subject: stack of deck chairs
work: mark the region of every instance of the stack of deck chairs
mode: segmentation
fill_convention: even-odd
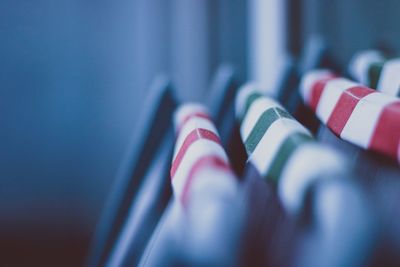
[[[235,79],[234,68],[224,65],[218,71],[210,90],[209,99],[203,103],[179,103],[170,82],[164,78],[158,78],[151,89],[138,127],[95,233],[87,266],[352,266],[400,266],[400,225],[397,220],[400,213],[400,116],[400,60],[386,57],[380,51],[364,51],[356,54],[345,71],[340,71],[330,59],[324,47],[314,42],[305,51],[302,58],[288,66],[281,82],[278,97],[269,97],[256,83],[239,84]]]

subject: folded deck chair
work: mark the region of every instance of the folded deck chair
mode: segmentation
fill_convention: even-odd
[[[277,249],[273,247],[266,248],[266,253],[272,248],[272,258],[273,266],[294,265],[305,262],[303,266],[313,266],[308,255],[312,246],[321,247],[322,258],[327,257],[335,258],[335,267],[343,263],[351,263],[355,266],[360,266],[361,262],[371,250],[375,235],[374,230],[375,224],[365,197],[359,187],[348,180],[347,165],[344,158],[332,149],[315,141],[307,129],[300,124],[278,103],[272,99],[262,95],[254,85],[248,84],[241,89],[237,97],[237,115],[241,123],[241,135],[249,157],[248,161],[258,173],[260,177],[267,179],[276,189],[277,194],[286,212],[306,223],[298,225],[298,233],[285,234],[292,230],[286,226],[275,229],[276,233],[271,242],[281,244]],[[338,246],[344,240],[356,249],[349,253],[349,247],[344,250],[339,250]],[[309,244],[301,251],[297,251],[298,246],[291,246],[296,242],[300,244]],[[354,214],[353,221],[346,224],[347,216]],[[331,253],[332,248],[341,253]],[[340,232],[340,226],[347,226]],[[316,256],[315,263],[320,258]],[[360,225],[362,231],[357,230]],[[310,204],[309,198],[313,199]]]
[[[224,151],[216,129],[213,124],[204,106],[193,104],[186,104],[181,107],[176,114],[176,123],[177,139],[171,169],[171,180],[174,196],[158,225],[152,237],[140,262],[140,266],[235,266],[237,261],[241,219],[242,215],[241,211],[243,207],[240,202],[241,198],[237,179],[231,169],[228,158]]]
[[[304,74],[303,83],[303,93],[305,100],[309,105],[313,102],[314,110],[323,122],[318,134],[319,140],[340,150],[348,156],[350,168],[356,173],[359,183],[363,184],[368,191],[369,199],[374,203],[379,219],[379,229],[384,233],[379,242],[380,250],[375,257],[375,266],[381,266],[391,262],[398,262],[399,258],[395,252],[399,247],[399,239],[400,227],[393,224],[393,213],[397,212],[397,197],[400,193],[399,181],[400,173],[396,151],[400,139],[398,98],[382,92],[372,90],[361,84],[355,83],[345,78],[340,78],[328,71],[315,71]],[[315,82],[320,84],[321,97],[315,101],[310,101],[307,91],[318,89],[311,85],[305,87],[305,79],[312,76],[316,78]],[[330,109],[323,109],[324,105],[331,105]],[[353,129],[353,133],[349,134],[349,129]]]
[[[149,182],[145,184],[155,184],[150,188],[144,184],[140,187],[141,197],[137,197],[132,203],[130,213],[126,220],[125,225],[121,231],[119,238],[115,243],[113,251],[108,262],[113,263],[117,263],[120,265],[129,265],[136,264],[140,257],[145,247],[154,227],[147,227],[150,225],[154,225],[158,222],[154,218],[159,218],[155,213],[159,215],[160,209],[153,210],[157,207],[164,207],[166,204],[165,200],[161,203],[157,203],[163,199],[159,195],[161,192],[159,188],[168,188],[168,179],[163,179],[161,174],[158,179],[159,183]],[[226,108],[231,106],[222,103],[228,104],[227,100],[232,99],[231,95],[235,93],[236,88],[233,79],[233,74],[229,67],[221,67],[216,76],[214,83],[214,87],[211,89],[214,96],[209,102],[215,117],[220,117],[226,113]],[[151,200],[151,205],[147,205],[148,210],[146,211],[147,217],[140,212],[134,210],[138,206],[143,206],[141,202],[147,203]],[[167,167],[171,154],[163,154],[165,159],[157,159],[162,162],[163,166]],[[170,141],[164,141],[167,143],[173,143],[174,137],[170,133],[164,138]],[[136,236],[142,236],[147,237],[141,239]],[[163,171],[163,175],[167,175],[167,171]],[[132,226],[134,223],[135,227]],[[172,127],[172,122],[170,126]]]
[[[243,147],[240,141],[237,128],[235,128],[236,124],[234,113],[234,99],[238,87],[235,78],[235,73],[233,67],[228,64],[224,64],[219,67],[215,75],[210,88],[210,96],[208,97],[206,102],[209,107],[210,115],[216,122],[217,129],[221,131],[221,141],[225,148],[233,152],[231,159],[238,163],[235,166],[235,171],[238,172],[242,171],[244,161],[241,160],[245,154]],[[151,242],[146,246],[148,247],[147,251],[142,257],[141,264],[150,264],[147,260],[151,261],[153,257],[148,257],[149,254],[159,254],[160,252],[155,253],[156,249],[149,249],[154,246],[160,247],[161,240],[166,239],[164,233],[169,231],[164,229],[171,219],[169,219],[171,211],[166,210],[162,218],[158,224],[158,230],[154,233]],[[166,253],[164,247],[161,245],[165,255],[169,255],[173,252]],[[168,261],[166,260],[162,262],[168,267]],[[171,259],[174,257],[165,256]],[[155,264],[153,259],[152,263]],[[170,207],[169,210],[173,210]]]

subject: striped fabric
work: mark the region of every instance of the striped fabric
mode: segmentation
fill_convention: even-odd
[[[290,211],[298,211],[302,204],[305,192],[309,186],[315,179],[324,177],[327,174],[337,174],[342,172],[345,165],[339,155],[330,149],[315,142],[309,131],[299,123],[278,103],[273,100],[262,95],[254,84],[247,84],[241,88],[236,100],[236,113],[241,125],[240,127],[241,137],[249,157],[248,160],[258,171],[263,177],[270,179],[277,183],[278,189],[278,193],[284,204]]]
[[[177,137],[171,170],[172,185],[175,196],[181,200],[185,206],[197,191],[200,194],[204,193],[203,189],[209,189],[209,193],[216,192],[223,196],[227,194],[234,194],[237,189],[237,182],[229,164],[227,156],[221,144],[217,131],[208,114],[206,108],[201,105],[195,104],[187,104],[180,107],[175,114],[175,126],[177,130]]]
[[[352,59],[349,66],[349,71],[353,78],[361,83],[384,93],[395,96],[400,96],[400,58],[388,59],[380,52],[375,50],[368,50],[366,51],[362,51],[356,54]]]
[[[336,77],[333,73],[326,70],[315,70],[305,74],[302,79],[300,87],[304,101],[315,111],[320,120],[338,136],[345,140],[357,145],[365,149],[369,149],[380,152],[395,159],[400,163],[400,100],[396,97],[381,93],[356,83],[344,78]]]

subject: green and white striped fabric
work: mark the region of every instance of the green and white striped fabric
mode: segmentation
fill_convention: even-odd
[[[357,81],[367,86],[387,94],[395,96],[400,96],[400,58],[387,59],[382,52],[374,50],[365,50],[367,51],[362,51],[355,54],[349,64],[349,71],[352,77]]]
[[[332,175],[342,175],[345,171],[345,163],[340,155],[335,151],[316,142],[309,131],[292,117],[280,104],[270,98],[263,96],[254,84],[246,84],[240,90],[236,99],[236,115],[240,122],[240,133],[248,155],[248,160],[258,171],[262,177],[272,180],[277,183],[278,193],[287,209],[294,212],[298,211],[302,204],[304,195],[310,184],[317,179]]]

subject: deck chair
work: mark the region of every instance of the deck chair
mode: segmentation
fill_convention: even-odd
[[[162,142],[165,138],[169,128],[171,127],[171,119],[172,113],[176,106],[176,102],[173,90],[167,79],[161,77],[155,80],[146,99],[143,112],[128,150],[117,176],[113,187],[107,200],[101,217],[95,231],[87,262],[87,266],[97,266],[104,265],[107,260],[120,233],[122,227],[126,219],[133,201],[134,200],[147,172],[152,165],[157,152],[160,148]]]
[[[311,252],[310,245],[323,248],[321,252],[322,258],[331,257],[335,259],[333,266],[344,266],[343,263],[351,263],[355,266],[361,266],[363,257],[371,252],[374,235],[375,224],[367,201],[359,186],[344,178],[348,177],[345,161],[340,155],[326,146],[321,145],[313,139],[308,131],[296,121],[275,101],[262,95],[253,85],[246,85],[241,89],[237,98],[238,116],[241,121],[241,135],[249,156],[249,162],[258,172],[258,176],[270,180],[285,210],[295,221],[296,225],[288,223],[274,229],[275,235],[271,236],[269,241],[280,246],[266,247],[265,254],[271,253],[269,261],[272,266],[289,266],[305,262],[303,266],[315,266],[310,262],[313,258],[306,254]],[[345,250],[339,250],[338,245],[344,240],[350,244],[357,244],[357,253],[348,253],[349,247]],[[353,220],[358,223],[346,223],[347,217],[353,213],[358,216]],[[333,204],[341,207],[338,213],[329,206]],[[302,251],[296,251],[300,244],[308,244]],[[342,226],[347,226],[346,231],[339,232]],[[331,253],[332,248],[341,253]],[[363,231],[356,231],[360,224]],[[291,263],[288,259],[297,259]],[[342,198],[337,198],[338,192]],[[314,201],[307,201],[310,197]],[[298,242],[297,246],[292,244]]]
[[[234,99],[238,87],[235,79],[235,75],[233,67],[226,64],[220,66],[215,75],[210,88],[210,96],[206,102],[209,108],[212,117],[216,123],[217,128],[220,133],[222,143],[225,148],[235,153],[230,159],[238,160],[241,156],[243,157],[244,150],[241,143],[237,143],[238,134],[238,130],[235,126],[234,107]],[[172,208],[172,202],[170,202],[168,208],[164,213],[144,253],[141,258],[140,266],[175,266],[179,257],[173,254],[177,252],[171,247],[166,248],[164,244],[169,242],[171,237],[170,221],[175,219],[176,209]],[[239,161],[240,165],[234,164],[236,171],[241,171],[240,167],[244,163]],[[234,142],[234,146],[230,145]]]
[[[345,122],[346,129],[338,126],[343,125],[343,120],[346,116],[344,112],[342,116],[337,116],[342,110],[347,108],[352,105],[349,101],[342,109],[335,108],[332,112],[327,122],[320,110],[319,114],[325,123],[321,127],[318,134],[319,139],[323,142],[340,150],[349,156],[351,169],[358,174],[358,182],[364,185],[368,192],[369,197],[373,202],[376,210],[382,220],[380,220],[378,228],[382,232],[382,236],[378,243],[382,247],[373,260],[377,266],[386,262],[391,262],[384,259],[392,259],[392,262],[398,262],[398,257],[396,258],[395,248],[398,248],[398,235],[400,228],[393,225],[391,213],[396,210],[395,205],[397,201],[397,196],[400,192],[399,182],[400,172],[398,156],[394,150],[399,139],[400,130],[397,118],[399,113],[396,102],[400,103],[395,97],[391,96],[368,89],[360,85],[353,84],[348,80],[344,80],[353,88],[359,87],[354,94],[366,94],[371,96],[370,100],[366,100],[362,97],[357,98],[353,105],[357,106],[359,102],[366,108],[370,108],[371,112],[365,114],[366,118],[359,117],[359,120],[350,119]],[[349,127],[354,127],[355,123],[362,123],[355,130],[356,135],[353,134],[348,137],[348,131]],[[376,123],[367,127],[363,127],[362,124],[367,123],[376,115]],[[389,113],[379,112],[379,108],[386,109],[388,104],[391,107]],[[352,116],[354,112],[358,112],[355,108],[347,111],[347,116]],[[363,135],[364,137],[373,129],[373,135],[368,139],[362,139]],[[381,101],[374,103],[375,99],[387,100],[385,103]],[[338,99],[337,104],[333,103],[337,108],[342,100]],[[336,89],[340,89],[341,84],[337,83]],[[395,244],[388,247],[387,243]],[[332,86],[330,90],[336,90]],[[346,86],[344,81],[341,85]],[[333,120],[338,120],[334,124]],[[392,233],[388,233],[389,228]]]
[[[159,223],[140,262],[140,266],[233,266],[236,262],[238,238],[240,228],[241,209],[238,181],[230,168],[227,156],[224,152],[216,132],[207,114],[205,107],[201,105],[188,104],[182,106],[176,115],[176,121],[178,137],[171,172],[171,179],[174,190],[174,197]],[[180,169],[184,163],[192,164],[192,171],[187,172],[188,178]],[[190,129],[194,129],[199,143],[186,143],[186,140],[192,140],[192,133]],[[199,134],[205,130],[208,134]],[[198,157],[193,163],[191,159]],[[213,140],[209,135],[216,136]],[[212,177],[214,172],[217,177]],[[181,125],[185,125],[183,131]],[[216,209],[211,213],[207,212]],[[209,171],[204,173],[204,169]]]

